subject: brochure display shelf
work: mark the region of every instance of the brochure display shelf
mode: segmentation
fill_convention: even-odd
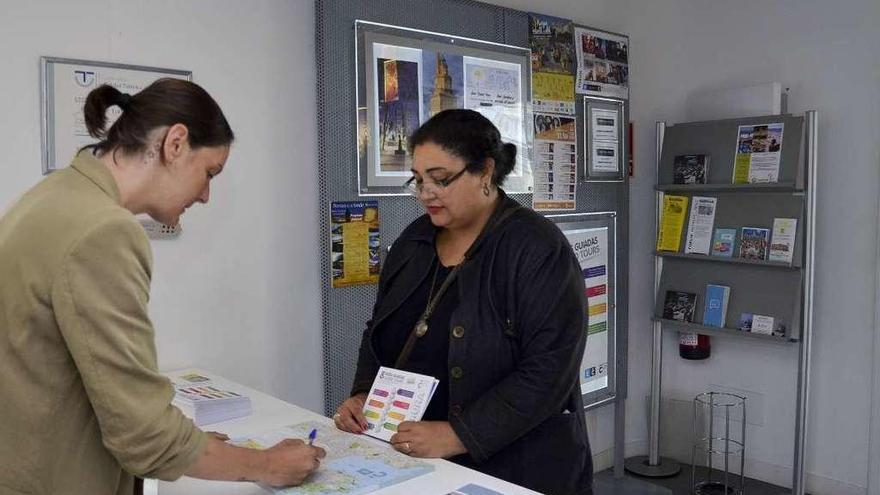
[[[676,124],[669,126],[661,122],[657,124],[656,234],[663,226],[664,198],[668,195],[688,197],[679,251],[654,251],[655,269],[655,303],[653,321],[653,351],[648,454],[642,463],[657,470],[656,476],[674,474],[678,469],[677,462],[659,457],[659,431],[662,336],[663,330],[743,339],[753,342],[769,342],[799,346],[798,383],[792,489],[794,495],[804,494],[804,452],[809,380],[814,272],[817,135],[817,112],[809,111],[802,115],[779,115]],[[782,124],[781,146],[776,158],[778,165],[776,181],[769,183],[733,184],[735,165],[743,146],[740,130],[771,124]],[[715,228],[735,229],[736,239],[731,246],[732,256],[685,253],[691,205],[696,196],[716,198],[711,242],[715,243]],[[775,218],[797,219],[791,263],[757,259],[739,258],[743,227],[766,229],[772,234]],[[703,325],[706,286],[710,284],[730,287],[723,327]],[[704,155],[708,164],[701,184],[675,184],[674,163],[681,155]],[[664,312],[667,290],[697,294],[691,323],[670,319]],[[739,330],[742,313],[774,317],[774,333],[768,335]],[[627,460],[627,469],[639,462],[634,458]],[[770,249],[768,235],[766,250]]]
[[[756,260],[736,258],[715,257],[697,254],[658,251],[654,251],[653,254],[660,257],[669,258],[685,259],[697,261],[702,261],[712,263],[728,263],[741,264],[780,269],[787,270],[800,270],[801,266],[795,262],[791,264],[780,262],[761,260]]]

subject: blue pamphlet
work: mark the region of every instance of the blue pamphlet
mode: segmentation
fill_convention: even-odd
[[[703,325],[717,327],[724,327],[726,318],[726,314],[730,288],[726,286],[709,284],[706,289]]]

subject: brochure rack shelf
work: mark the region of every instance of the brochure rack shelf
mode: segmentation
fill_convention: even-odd
[[[792,183],[767,183],[765,184],[659,184],[655,186],[655,190],[666,192],[713,192],[726,193],[749,192],[767,192],[790,193],[803,193],[802,189],[798,188],[796,184]]]
[[[653,254],[660,257],[683,259],[713,263],[727,263],[740,264],[787,270],[799,270],[802,268],[796,263],[791,264],[780,262],[761,260],[756,260],[737,258],[730,258],[697,254],[693,254],[672,252],[654,251]]]
[[[736,229],[736,241],[729,247],[732,258],[685,252],[690,212],[685,211],[679,252],[655,250],[655,303],[653,319],[653,354],[650,411],[648,466],[661,466],[670,462],[659,458],[660,391],[663,330],[678,331],[761,342],[799,345],[799,357],[792,494],[804,494],[804,454],[813,306],[817,139],[817,112],[811,110],[803,115],[779,115],[666,125],[657,123],[656,233],[663,227],[662,216],[665,196],[685,196],[689,210],[695,196],[715,199],[711,241],[717,228]],[[797,219],[791,264],[759,259],[744,259],[737,257],[744,227],[773,230],[774,218]],[[724,327],[703,325],[705,292],[708,284],[728,286],[729,293]],[[697,294],[692,323],[663,317],[667,290]],[[755,126],[782,128],[780,140],[774,144],[777,152],[771,161],[755,161],[772,154],[749,156],[750,146],[743,143],[741,136],[765,138]],[[679,159],[680,163],[708,163],[704,174],[705,184],[675,184],[675,159],[682,155],[705,155],[694,160]],[[733,184],[737,168],[742,172],[743,153],[751,166],[776,168],[775,181],[767,183]],[[772,316],[777,327],[774,336],[737,330],[742,313]]]
[[[670,331],[681,331],[728,338],[737,338],[756,339],[761,341],[785,344],[792,342],[796,342],[796,340],[788,339],[784,337],[772,335],[767,335],[741,331],[737,328],[727,327],[721,328],[692,323],[660,318],[655,318],[652,320],[663,325],[663,330]]]

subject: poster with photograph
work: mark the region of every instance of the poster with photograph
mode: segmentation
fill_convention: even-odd
[[[738,136],[734,167],[733,184],[764,183],[774,183],[778,182],[784,127],[784,123],[773,123],[769,124],[738,126]]]
[[[570,230],[564,232],[573,249],[580,264],[585,284],[588,312],[587,343],[580,370],[580,379],[582,395],[608,387],[608,339],[609,309],[608,262],[609,258],[608,245],[608,227],[597,228]]]
[[[374,96],[376,107],[374,127],[377,131],[376,140],[378,145],[374,147],[375,161],[378,165],[375,175],[407,177],[410,175],[411,157],[407,149],[407,137],[419,127],[422,114],[421,80],[420,67],[422,61],[421,50],[404,47],[375,43],[373,49],[376,94]]]
[[[464,60],[464,108],[479,112],[492,122],[498,129],[503,141],[515,144],[518,150],[526,149],[528,141],[524,124],[525,119],[522,88],[521,67],[517,64],[506,62],[466,56]],[[509,178],[524,184],[531,184],[531,168],[524,159],[524,155],[521,151],[516,158],[516,162]],[[527,188],[528,193],[532,190]]]
[[[332,288],[336,288],[357,285],[378,283],[380,268],[380,246],[378,201],[362,201],[358,202],[332,202],[330,229],[331,251],[330,256]]]
[[[538,112],[547,112],[571,115],[575,113],[574,69],[575,61],[573,46],[574,27],[571,20],[531,13],[529,13],[529,41],[531,52],[533,109]]]
[[[577,65],[575,89],[577,93],[589,95],[613,97],[627,99],[629,82],[628,67],[628,38],[614,34],[578,27],[574,28]]]
[[[574,210],[576,206],[577,174],[577,150],[575,134],[576,125],[574,116],[534,113],[535,137],[533,152],[534,176],[533,210]]]
[[[505,184],[505,191],[512,193],[532,193],[531,145],[532,139],[529,75],[530,53],[528,48],[504,45],[364,21],[355,21],[356,30],[358,134],[358,194],[362,196],[408,194],[402,185],[411,175],[412,159],[407,140],[420,126],[442,111],[453,109],[471,109],[482,113],[498,127],[504,141],[514,143],[520,149],[514,167]],[[365,110],[366,120],[361,120],[361,110]]]
[[[421,123],[425,122],[433,116],[444,110],[464,107],[464,82],[463,59],[461,55],[424,50],[422,54],[422,112]]]

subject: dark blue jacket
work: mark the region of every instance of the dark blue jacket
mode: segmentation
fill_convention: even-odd
[[[468,450],[468,454],[450,460],[543,493],[555,495],[581,495],[591,493],[592,462],[578,377],[587,334],[586,300],[581,269],[565,237],[553,223],[531,210],[521,207],[501,192],[501,201],[489,221],[487,233],[478,238],[456,281],[459,304],[450,318],[448,366],[450,379],[448,416],[450,424]],[[412,293],[428,276],[436,253],[434,241],[437,230],[426,214],[409,225],[394,243],[382,270],[376,304],[363,337],[352,393],[368,392],[380,364],[373,348],[373,332],[381,332],[384,319],[406,302]]]

